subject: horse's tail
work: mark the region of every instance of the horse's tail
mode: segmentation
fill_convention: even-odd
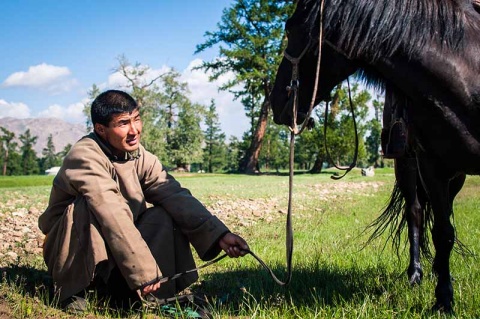
[[[367,230],[372,229],[374,230],[367,241],[367,245],[387,231],[388,234],[386,242],[391,241],[395,251],[399,257],[399,255],[401,240],[401,235],[404,230],[408,226],[405,205],[405,198],[401,191],[397,181],[396,180],[388,203],[380,216],[367,226]],[[432,261],[432,252],[429,240],[428,231],[431,230],[433,217],[430,203],[423,188],[419,185],[418,190],[422,190],[417,194],[422,210],[422,224],[419,230],[420,234],[419,243],[420,249],[424,257]]]
[[[420,232],[420,240],[419,244],[422,255],[429,261],[433,261],[433,254],[432,247],[430,244],[430,240],[429,233],[430,235],[432,230],[433,224],[433,219],[434,217],[430,200],[427,193],[422,184],[423,183],[418,183],[417,188],[417,197],[421,207],[421,213],[423,217]],[[419,174],[417,171],[417,180],[421,180]]]

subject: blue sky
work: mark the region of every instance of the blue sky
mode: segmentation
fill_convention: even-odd
[[[189,83],[192,101],[208,104],[211,98],[215,98],[223,132],[240,137],[248,127],[248,121],[239,102],[233,101],[230,94],[217,92],[218,83],[209,83],[204,72],[190,70],[191,66],[201,60],[213,60],[217,53],[215,49],[194,55],[196,45],[203,42],[205,31],[215,31],[224,9],[232,5],[233,0],[167,0],[118,1],[70,0],[59,1],[43,0],[8,0],[0,3],[0,42],[1,46],[0,73],[0,118],[7,117],[27,118],[52,116],[59,117],[71,122],[84,122],[81,110],[92,84],[98,84],[102,89],[122,87],[122,79],[112,71],[118,64],[118,57],[123,54],[130,62],[148,65],[152,70],[152,76],[172,66],[182,74],[182,80]]]

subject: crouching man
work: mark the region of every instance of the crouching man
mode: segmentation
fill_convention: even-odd
[[[94,131],[81,139],[71,148],[54,180],[47,209],[39,218],[39,227],[46,236],[44,246],[44,259],[55,284],[60,301],[67,310],[85,311],[84,291],[90,287],[100,287],[114,298],[133,300],[142,296],[151,295],[161,299],[168,298],[183,290],[198,279],[198,274],[193,272],[172,281],[161,283],[157,280],[163,276],[168,276],[196,268],[190,247],[191,243],[202,260],[211,260],[223,250],[231,257],[243,256],[248,246],[244,239],[230,232],[224,224],[214,216],[186,189],[165,171],[158,159],[140,144],[142,124],[137,103],[130,95],[122,91],[110,90],[99,95],[92,103],[91,114]]]

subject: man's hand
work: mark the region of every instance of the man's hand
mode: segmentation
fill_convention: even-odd
[[[244,239],[237,235],[232,233],[227,233],[220,239],[219,244],[222,250],[224,250],[229,257],[235,258],[246,255],[248,253],[244,250],[249,250],[249,246]],[[160,288],[160,282],[157,282],[143,287],[141,291],[142,295],[146,295],[154,292]]]
[[[161,282],[157,282],[155,283],[150,285],[144,286],[141,292],[144,296],[150,293],[152,293],[159,289],[161,284],[159,283]]]
[[[220,239],[219,244],[222,250],[224,250],[229,257],[236,258],[247,254],[246,250],[250,249],[248,245],[244,239],[237,235],[232,233],[227,233]]]

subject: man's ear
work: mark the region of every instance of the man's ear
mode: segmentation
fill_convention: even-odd
[[[103,138],[105,137],[105,126],[99,123],[95,123],[94,126],[94,131]]]

